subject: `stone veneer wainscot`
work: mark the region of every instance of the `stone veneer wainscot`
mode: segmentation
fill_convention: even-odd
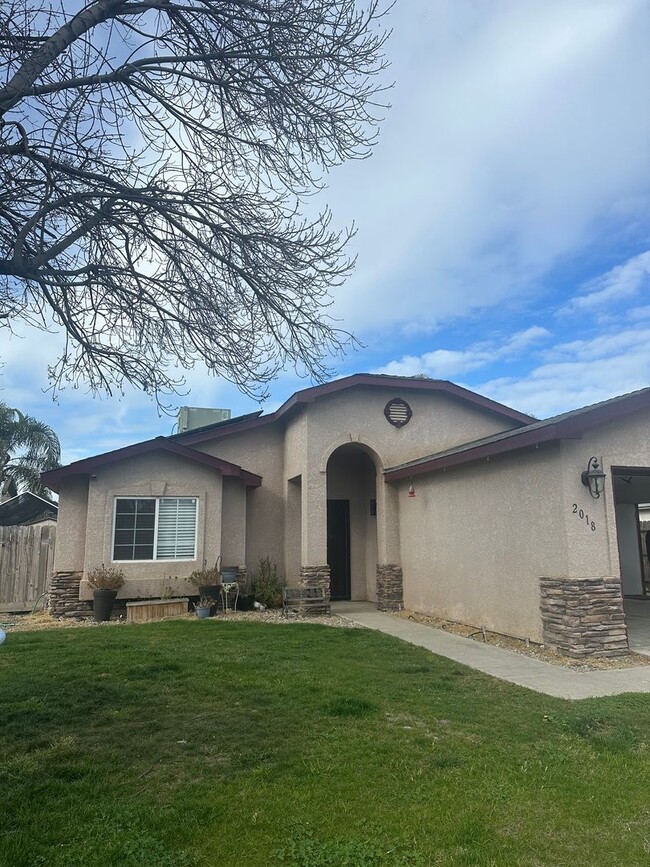
[[[302,566],[300,570],[299,587],[304,588],[317,588],[325,590],[326,599],[330,600],[330,569],[329,565],[319,565],[317,566]]]
[[[54,617],[66,617],[71,618],[90,617],[93,612],[93,604],[89,601],[79,601],[79,588],[83,573],[79,571],[58,571],[51,576],[49,588],[49,600],[48,611]]]
[[[394,564],[378,564],[376,571],[377,595],[377,606],[379,610],[388,611],[400,611],[403,607],[403,572],[401,566]]]
[[[620,579],[611,577],[581,579],[557,578],[540,578],[541,604],[541,613],[543,624],[543,639],[546,646],[573,657],[600,656],[619,656],[629,652],[628,638],[622,599]]]

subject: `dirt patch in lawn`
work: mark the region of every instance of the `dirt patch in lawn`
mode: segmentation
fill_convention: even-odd
[[[650,665],[650,657],[632,652],[618,657],[593,657],[588,660],[572,658],[546,648],[540,644],[512,637],[432,616],[420,614],[409,610],[405,610],[393,615],[467,638],[499,647],[549,663],[577,670],[588,671],[629,668]]]

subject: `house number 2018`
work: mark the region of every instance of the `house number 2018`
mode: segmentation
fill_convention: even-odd
[[[591,531],[596,531],[596,525],[594,521],[589,519],[589,515],[585,513],[583,509],[580,509],[576,503],[573,503],[572,509],[572,513],[577,515],[580,520],[584,520]]]

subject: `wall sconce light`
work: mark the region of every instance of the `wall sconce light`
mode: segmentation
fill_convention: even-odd
[[[590,495],[595,499],[599,498],[604,489],[604,482],[606,475],[602,470],[599,460],[593,455],[589,460],[587,470],[583,471],[581,475],[581,480],[583,484],[589,488]]]
[[[416,493],[411,479],[410,482],[408,490],[408,497],[410,498],[414,498],[416,497]]]

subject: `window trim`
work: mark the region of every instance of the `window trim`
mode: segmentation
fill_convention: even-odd
[[[111,555],[110,562],[117,563],[136,563],[140,564],[155,563],[196,562],[198,555],[198,536],[200,499],[197,495],[177,495],[157,497],[153,496],[123,495],[115,495],[113,499],[112,533],[111,540]],[[155,504],[154,534],[153,545],[153,559],[136,559],[120,560],[114,558],[116,526],[117,504],[118,500],[154,500]],[[159,502],[163,499],[193,499],[196,505],[195,514],[194,539],[194,555],[189,558],[157,558],[159,511]]]

